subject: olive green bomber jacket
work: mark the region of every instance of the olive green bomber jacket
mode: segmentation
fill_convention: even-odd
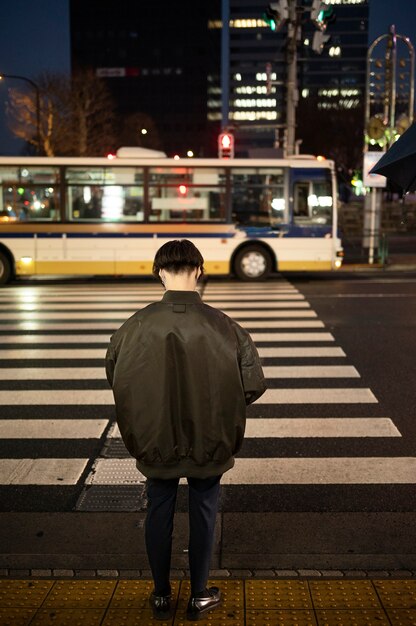
[[[106,356],[106,371],[108,381],[113,390],[117,420],[123,440],[130,454],[135,458],[138,469],[147,477],[156,478],[196,477],[201,478],[222,474],[234,466],[234,456],[241,447],[244,435],[246,406],[261,396],[266,387],[258,353],[247,331],[222,312],[204,303],[196,291],[167,291],[161,301],[149,305],[129,318],[113,335]]]

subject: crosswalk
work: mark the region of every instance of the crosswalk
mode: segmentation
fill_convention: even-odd
[[[0,493],[3,510],[21,494],[20,509],[48,510],[48,501],[54,501],[54,508],[88,510],[135,510],[143,508],[144,477],[137,471],[123,444],[114,418],[113,397],[105,379],[104,358],[110,335],[136,310],[161,297],[161,288],[150,283],[132,284],[10,286],[0,290]],[[224,510],[251,510],[251,498],[262,496],[268,511],[279,506],[278,495],[282,487],[328,488],[346,485],[385,485],[414,484],[416,480],[416,458],[391,454],[392,442],[401,440],[402,435],[392,420],[384,414],[373,391],[362,383],[360,373],[303,295],[286,279],[263,283],[209,282],[203,294],[204,301],[222,310],[248,329],[259,350],[268,384],[267,392],[248,409],[246,438],[233,470],[225,474],[222,481],[225,492],[222,504]]]

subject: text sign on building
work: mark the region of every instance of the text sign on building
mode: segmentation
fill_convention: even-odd
[[[370,151],[365,153],[364,154],[363,177],[363,185],[367,187],[378,187],[382,188],[386,186],[386,177],[379,174],[369,174],[370,170],[374,167],[381,158],[385,152],[377,151]]]

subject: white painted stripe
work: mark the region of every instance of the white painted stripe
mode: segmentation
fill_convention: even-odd
[[[2,310],[7,311],[11,310],[19,312],[53,311],[66,310],[110,310],[135,311],[143,308],[152,302],[160,301],[160,298],[136,300],[137,305],[130,305],[125,302],[116,302],[113,298],[109,298],[103,303],[96,301],[89,303],[48,303],[24,303],[2,304]],[[272,302],[276,300],[282,301],[295,300],[304,300],[304,296],[266,296],[262,297],[241,296],[234,298],[204,298],[204,302],[208,304],[212,303],[216,306],[233,305],[240,305],[242,299],[246,302],[249,300],[254,300],[258,306],[272,306]]]
[[[257,404],[311,404],[334,403],[376,403],[377,401],[371,390],[364,388],[344,388],[322,389],[268,389],[261,398],[257,400]],[[113,404],[113,395],[111,389],[93,390],[80,390],[38,390],[0,391],[0,405],[48,405],[52,404],[61,405],[83,405],[87,404],[108,405]]]
[[[31,297],[35,298],[44,297],[69,297],[73,298],[80,297],[92,297],[90,295],[108,297],[109,292],[115,296],[122,296],[132,297],[154,295],[162,296],[165,290],[161,287],[153,285],[147,287],[143,285],[132,286],[131,288],[126,288],[118,287],[114,284],[108,284],[105,289],[92,285],[86,287],[68,288],[61,288],[57,286],[18,287],[12,288],[2,287],[0,293],[0,299],[15,297],[20,298]],[[278,285],[268,285],[262,288],[257,285],[251,285],[243,283],[238,284],[225,287],[221,285],[209,285],[204,289],[205,293],[209,293],[218,294],[223,293],[228,294],[232,293],[253,294],[259,293],[266,294],[277,294],[283,292],[299,293],[298,289],[289,283]],[[201,285],[198,285],[196,291],[201,292],[203,289]]]
[[[373,403],[379,402],[369,388],[296,388],[294,389],[268,389],[256,402],[256,404],[336,404],[346,403],[350,404]]]
[[[120,326],[121,322],[98,322],[90,323],[86,322],[70,323],[61,323],[29,321],[27,322],[22,322],[18,324],[0,324],[0,330],[13,331],[25,331],[35,330],[39,331],[58,330],[103,330],[116,331]]]
[[[324,328],[323,322],[319,321],[273,321],[275,320],[267,321],[254,321],[244,320],[239,322],[241,326],[248,328]]]
[[[91,319],[92,315],[91,312],[80,312],[56,313],[44,312],[40,313],[32,312],[18,313],[0,313],[0,319],[10,319],[14,321],[21,321],[23,324],[31,322],[41,322],[44,320],[58,320]],[[228,316],[237,319],[244,318],[244,319],[256,317],[267,318],[282,317],[286,318],[299,317],[316,317],[316,313],[312,311],[298,311],[291,309],[283,311],[268,311],[256,308],[252,310],[230,310],[224,311]],[[111,319],[111,320],[123,322],[132,315],[131,311],[117,311],[113,312],[105,311],[103,312],[95,312],[93,315],[95,320]],[[303,303],[291,303],[291,306],[309,306]]]
[[[251,336],[253,341],[264,342],[324,342],[329,341],[331,342],[335,340],[332,334],[327,332],[313,333],[306,332],[300,333],[293,332],[289,333],[280,332],[267,333],[252,333]]]
[[[225,302],[238,301],[242,299],[246,300],[259,300],[263,301],[286,300],[303,300],[306,298],[300,294],[294,294],[274,295],[267,293],[265,293],[261,295],[260,294],[254,295],[242,294],[235,297],[228,294],[223,296],[214,296],[210,294],[205,294],[204,299],[205,302],[216,302],[221,301]]]
[[[136,295],[117,295],[111,294],[111,298],[108,296],[95,295],[83,296],[76,295],[70,296],[32,296],[0,297],[0,301],[2,308],[12,308],[32,305],[44,308],[46,307],[55,308],[61,303],[68,303],[80,306],[79,307],[96,304],[100,305],[104,303],[121,304],[140,303],[152,301],[159,301],[163,298],[163,293],[152,293]],[[233,293],[227,292],[210,293],[205,292],[204,297],[204,301],[217,301],[221,299],[225,301],[254,300],[269,300],[304,299],[304,296],[300,295],[295,290],[282,290],[277,293],[263,292],[249,294],[238,292]]]
[[[78,349],[74,347],[73,349],[58,349],[50,348],[34,349],[23,348],[7,350],[0,350],[0,359],[100,359],[104,359],[106,352],[106,348],[100,348]],[[291,358],[306,357],[344,357],[346,356],[342,349],[337,347],[330,348],[312,347],[289,347],[285,348],[275,347],[265,348],[259,347],[258,350],[260,357],[287,357]]]
[[[41,458],[39,459],[0,459],[0,484],[5,485],[61,485],[76,484],[80,477],[89,459],[47,459]]]
[[[108,344],[110,340],[110,333],[106,334],[98,335],[62,335],[58,334],[38,335],[16,335],[0,336],[0,345],[10,343],[19,344],[54,343],[73,343],[77,344],[88,343],[103,343]]]
[[[226,485],[239,484],[407,484],[416,484],[416,457],[341,457],[339,458],[258,458],[252,459],[238,458],[233,469],[225,473],[221,482]]]
[[[24,312],[48,311],[50,312],[64,310],[72,311],[73,310],[98,310],[99,312],[112,310],[116,311],[120,310],[128,312],[136,311],[143,308],[152,302],[150,299],[143,300],[142,302],[138,301],[136,306],[125,303],[117,303],[112,300],[108,299],[106,303],[96,303],[96,302],[87,304],[83,303],[75,304],[61,304],[57,303],[45,304],[32,303],[5,305],[1,305],[2,311],[13,310],[19,312],[17,313]]]
[[[110,405],[114,403],[112,389],[94,390],[80,390],[29,390],[9,391],[0,391],[0,405],[55,405],[59,406],[64,405]]]
[[[294,325],[305,319],[318,317],[316,313],[312,311],[277,311],[273,312],[269,311],[249,312],[244,312],[234,316],[240,324],[247,323],[259,325],[256,327],[274,327],[270,324],[276,324],[276,327],[295,327]],[[24,321],[22,321],[16,324],[0,323],[0,330],[14,331],[19,330],[92,330],[115,330],[120,327],[120,322],[107,322],[105,321],[65,323],[60,322]],[[261,321],[249,322],[250,318],[257,318],[262,317],[268,320],[272,318],[291,318],[290,320],[281,322]],[[312,324],[320,327],[324,327],[323,323],[318,320],[313,322],[306,322],[311,328]],[[292,318],[299,318],[297,321]],[[114,318],[117,319],[117,314]]]
[[[0,313],[0,319],[8,319],[19,320],[21,319],[27,321],[34,320],[69,319],[67,320],[82,319],[91,319],[93,313],[89,312],[75,312],[70,311],[66,312],[59,312],[55,313],[45,312],[29,312],[7,313]],[[93,314],[94,319],[108,319],[121,320],[123,321],[132,315],[132,311],[124,311],[110,312],[106,311],[104,312],[97,312]]]
[[[79,439],[100,438],[108,424],[108,420],[98,419],[73,420],[63,419],[17,419],[9,420],[0,420],[0,439]]]
[[[291,300],[289,301],[286,297],[285,301],[271,302],[239,302],[238,305],[234,303],[221,301],[215,303],[215,308],[222,308],[230,306],[233,306],[237,308],[237,310],[247,308],[267,309],[268,308],[290,308],[288,307],[297,308],[310,308],[310,305],[305,301],[295,301]]]
[[[280,419],[270,418],[268,419],[247,419],[245,435],[246,438],[293,438],[366,437],[402,437],[390,418],[284,418]]]
[[[224,474],[221,481],[222,485],[276,484],[416,484],[416,457],[340,457],[338,458],[237,458],[233,469]],[[87,484],[136,484],[145,480],[142,474],[137,471],[134,459],[98,459],[94,465],[94,472],[90,474],[86,481]],[[180,484],[186,484],[186,479],[181,479]]]
[[[325,357],[345,357],[346,355],[342,348],[336,347],[293,347],[282,348],[268,347],[259,347],[258,350],[260,357],[266,357],[270,358],[277,357],[287,357],[291,358],[306,357],[316,358]]]
[[[44,349],[37,349],[32,349],[0,350],[0,359],[72,359],[104,359],[107,350],[101,348],[97,349]]]
[[[296,318],[316,318],[317,314],[311,310],[298,310],[290,309],[278,311],[279,310],[271,311],[257,309],[248,311],[234,310],[227,310],[226,312],[227,316],[231,317],[236,320],[256,318],[268,319],[273,318],[287,318],[291,319]]]
[[[263,367],[263,371],[266,378],[270,379],[274,378],[278,379],[283,378],[359,378],[360,375],[354,366],[340,366],[336,365],[334,366],[267,366]]]
[[[77,367],[61,368],[52,367],[38,368],[23,367],[15,368],[0,368],[0,380],[77,380],[92,380],[105,379],[105,371],[104,367],[92,368],[75,368]]]

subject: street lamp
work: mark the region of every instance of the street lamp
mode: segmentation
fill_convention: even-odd
[[[40,123],[40,90],[38,85],[32,80],[26,77],[20,75],[16,75],[0,74],[0,81],[6,78],[22,80],[30,84],[35,91],[36,97],[36,121],[37,147],[37,151],[40,155],[41,142]]]

